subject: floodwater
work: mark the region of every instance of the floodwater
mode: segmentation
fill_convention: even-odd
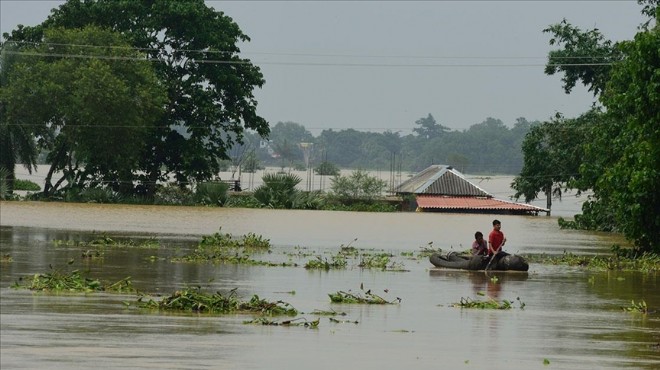
[[[624,312],[631,302],[645,300],[651,309],[660,308],[660,285],[656,273],[590,272],[576,268],[531,264],[529,274],[497,273],[498,281],[483,273],[455,272],[433,268],[426,258],[417,258],[418,252],[426,246],[463,251],[468,248],[475,230],[489,231],[493,216],[427,213],[369,213],[47,203],[33,202],[1,202],[0,207],[0,253],[11,256],[13,261],[0,263],[0,369],[87,369],[91,368],[170,369],[391,369],[405,367],[420,369],[454,368],[493,369],[656,369],[660,367],[660,313],[643,314]],[[123,304],[136,301],[136,295],[100,294],[47,294],[9,288],[22,276],[48,272],[49,268],[89,270],[90,275],[108,283],[130,276],[135,287],[146,293],[168,295],[183,287],[200,285],[207,292],[236,290],[246,300],[255,294],[270,301],[284,300],[303,313],[297,317],[314,320],[313,310],[333,310],[347,313],[333,322],[323,315],[318,328],[246,325],[252,315],[211,315],[156,313]],[[612,244],[626,243],[619,237],[606,234],[558,229],[556,217],[498,216],[509,241],[504,249],[513,253],[607,253]],[[219,231],[239,236],[252,232],[271,240],[273,252],[251,255],[256,260],[297,262],[297,267],[278,267],[176,263],[170,261],[195,247],[201,236]],[[316,256],[329,257],[349,243],[362,251],[388,252],[408,271],[398,272],[360,269],[357,260],[350,260],[347,270],[309,271],[301,267]],[[81,259],[82,249],[54,241],[85,241],[103,234],[116,238],[157,238],[161,248],[104,248],[102,260]],[[331,303],[327,294],[342,291],[360,292],[361,285],[386,299],[402,298],[398,305],[355,305]],[[451,306],[463,298],[484,300],[482,294],[514,302],[511,310],[462,309]]]

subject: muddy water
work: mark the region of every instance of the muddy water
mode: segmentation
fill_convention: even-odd
[[[488,231],[492,216],[414,213],[398,214],[136,206],[14,202],[0,202],[0,250],[14,260],[0,264],[0,369],[166,368],[171,369],[215,368],[220,369],[378,369],[412,367],[417,369],[456,368],[526,369],[543,368],[563,369],[624,368],[654,369],[660,367],[660,314],[641,315],[623,312],[622,307],[643,299],[651,308],[660,309],[660,286],[657,274],[588,272],[575,268],[533,265],[529,274],[499,274],[496,283],[484,274],[435,270],[426,259],[403,255],[431,244],[435,248],[462,250],[468,247],[474,230]],[[130,275],[135,286],[143,292],[169,294],[181,287],[199,285],[205,290],[225,292],[234,288],[246,299],[255,294],[270,300],[285,300],[304,313],[298,316],[314,321],[313,310],[334,310],[346,313],[337,324],[322,316],[319,329],[244,325],[251,315],[218,316],[145,312],[122,303],[135,301],[136,296],[107,294],[51,295],[9,288],[19,277],[48,271],[50,265],[56,268],[89,270],[92,276],[112,282]],[[526,253],[604,253],[622,239],[605,234],[558,230],[555,217],[498,216],[508,238],[507,251]],[[172,263],[171,257],[184,254],[204,236],[219,230],[237,235],[253,232],[270,239],[274,246],[272,253],[252,256],[257,260],[298,262],[299,267],[275,267]],[[389,251],[408,272],[388,272],[359,269],[353,259],[345,271],[308,271],[300,266],[318,255],[328,257],[347,243],[367,251]],[[160,249],[123,248],[103,250],[103,259],[82,260],[82,249],[54,242],[90,240],[102,232],[116,238],[158,238]],[[383,306],[330,304],[327,294],[342,290],[359,291],[361,284],[387,299],[401,298],[401,304]],[[463,298],[484,299],[480,294],[513,301],[514,310],[463,310],[451,306]],[[517,298],[526,305],[522,310]]]

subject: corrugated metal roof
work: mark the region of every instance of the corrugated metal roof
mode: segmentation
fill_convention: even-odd
[[[496,210],[517,211],[540,212],[548,212],[547,209],[526,204],[517,203],[493,198],[475,197],[461,197],[439,196],[417,195],[417,201],[418,207],[422,209],[437,209],[460,210]]]
[[[432,165],[411,178],[404,182],[395,189],[396,193],[430,194],[435,195],[463,196],[492,197],[492,195],[465,179],[463,175],[452,167],[444,165]]]

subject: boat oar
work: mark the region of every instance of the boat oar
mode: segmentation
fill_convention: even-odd
[[[499,249],[496,253],[494,253],[487,265],[485,269],[485,272],[487,272],[489,267],[498,253],[499,253]]]

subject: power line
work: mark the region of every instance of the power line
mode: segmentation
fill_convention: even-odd
[[[397,55],[375,54],[343,54],[321,53],[287,52],[271,52],[253,51],[225,50],[197,49],[170,49],[170,53],[179,53],[183,52],[190,53],[219,54],[224,54],[231,55],[238,53],[245,55],[295,56],[308,57],[352,58],[364,58],[399,59],[403,58],[418,59],[471,59],[481,60],[485,59],[506,60],[537,59],[546,59],[548,56],[454,56],[432,55]],[[18,41],[8,41],[5,43],[51,46],[80,47],[85,48],[95,48],[159,52],[163,50],[158,48],[147,48],[132,46],[104,45],[61,43]],[[553,59],[569,60],[578,59],[611,59],[611,56],[605,55],[589,55],[585,56],[552,56]]]

